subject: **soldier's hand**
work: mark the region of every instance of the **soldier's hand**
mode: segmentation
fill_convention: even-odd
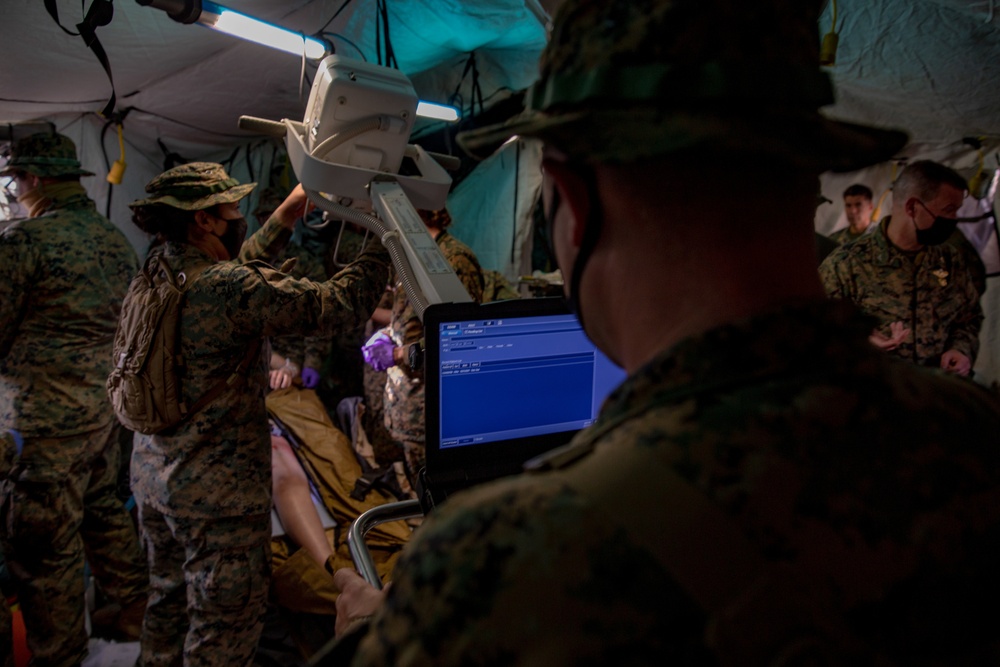
[[[971,371],[971,360],[963,354],[953,349],[945,352],[941,358],[941,366],[946,372],[963,376],[968,376]]]
[[[910,334],[910,329],[905,326],[903,322],[898,321],[890,324],[890,335],[886,336],[876,329],[872,333],[869,337],[869,341],[876,347],[885,351],[893,350],[906,341]]]
[[[387,588],[380,591],[369,584],[354,571],[348,568],[341,568],[335,572],[333,578],[335,587],[341,592],[336,601],[337,612],[335,626],[335,634],[340,637],[352,624],[369,618],[380,608],[383,603]]]
[[[283,224],[290,229],[294,228],[295,221],[300,217],[304,218],[312,207],[312,205],[300,183],[291,192],[275,211],[274,216],[278,217]]]
[[[295,376],[291,369],[287,368],[270,370],[269,384],[271,389],[274,390],[285,388],[289,386],[293,383]]]

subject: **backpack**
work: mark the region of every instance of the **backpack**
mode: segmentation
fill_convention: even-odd
[[[149,258],[143,268],[131,283],[125,297],[113,345],[114,368],[106,383],[108,395],[118,419],[126,427],[141,434],[153,435],[171,428],[205,407],[227,388],[243,377],[261,345],[260,339],[250,347],[234,373],[218,383],[190,407],[184,403],[181,388],[184,364],[180,351],[179,330],[185,291],[209,265],[174,274],[161,254]]]

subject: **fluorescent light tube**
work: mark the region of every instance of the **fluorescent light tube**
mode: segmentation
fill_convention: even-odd
[[[318,61],[327,55],[326,44],[321,40],[301,34],[249,16],[209,1],[202,0],[202,12],[197,21],[205,26],[230,35],[283,51],[301,57],[304,51],[306,57]]]
[[[416,111],[416,114],[421,117],[430,118],[450,122],[456,122],[460,117],[459,111],[455,108],[450,106],[427,102],[423,101],[419,101]]]

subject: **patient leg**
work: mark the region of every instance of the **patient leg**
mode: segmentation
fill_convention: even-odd
[[[288,441],[283,437],[271,435],[272,450],[273,498],[275,507],[288,536],[302,548],[323,568],[333,552],[312,499],[307,478]]]

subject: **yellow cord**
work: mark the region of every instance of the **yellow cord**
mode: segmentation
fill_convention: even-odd
[[[106,178],[107,182],[114,185],[120,185],[122,181],[126,166],[125,157],[125,144],[123,134],[123,126],[120,122],[116,124],[120,150],[120,158],[113,163]]]

